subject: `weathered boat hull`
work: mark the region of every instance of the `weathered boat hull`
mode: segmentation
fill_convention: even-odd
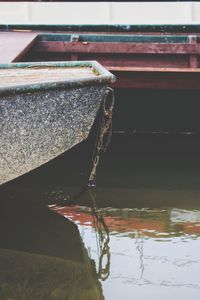
[[[22,93],[4,93],[0,98],[0,122],[1,126],[0,155],[0,185],[34,169],[49,161],[87,138],[96,116],[102,100],[106,91],[106,84],[90,84],[90,85],[70,87],[63,87],[49,90],[45,89]]]

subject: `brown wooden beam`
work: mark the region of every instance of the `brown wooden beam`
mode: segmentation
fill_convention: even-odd
[[[172,68],[152,67],[128,67],[121,66],[123,67],[108,66],[104,66],[111,71],[121,71],[128,72],[126,71],[137,72],[151,72],[158,73],[156,72],[167,73],[200,73],[200,68]]]
[[[78,54],[74,53],[73,53],[70,55],[71,61],[77,61],[78,59]]]
[[[154,54],[114,54],[110,53],[106,54],[102,53],[79,53],[79,60],[97,60],[101,64],[107,67],[150,67],[157,68],[161,67],[166,68],[188,68],[189,64],[189,55],[185,55],[181,54],[180,55],[174,54],[152,55]],[[34,53],[37,55],[41,54],[46,57],[55,53],[42,52],[44,53]],[[58,53],[61,57],[67,53]]]
[[[140,54],[196,54],[200,54],[200,44],[194,43],[189,44],[175,43],[171,44],[157,43],[116,43],[104,42],[100,43],[94,42],[91,43],[87,42],[80,42],[46,41],[40,41],[34,46],[34,51],[39,52],[55,52],[86,53],[111,53]]]
[[[194,72],[185,72],[181,73],[173,72],[160,72],[144,71],[140,72],[126,71],[112,71],[112,73],[116,75],[117,81],[112,85],[114,88],[149,89],[174,89],[183,90],[187,89],[200,90],[200,72],[192,73]]]
[[[190,68],[198,68],[198,60],[197,55],[192,54],[190,55],[189,64]],[[197,44],[197,36],[193,35],[194,36],[189,36],[189,43],[192,44]]]

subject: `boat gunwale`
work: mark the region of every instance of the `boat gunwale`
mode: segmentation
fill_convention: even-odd
[[[90,43],[94,42],[97,43],[107,42],[116,43],[129,43],[127,42],[136,43],[153,43],[172,44],[176,43],[189,44],[189,35],[185,34],[186,35],[175,35],[171,34],[163,35],[157,35],[153,34],[149,35],[141,34],[133,35],[135,34],[123,34],[115,33],[117,34],[105,33],[98,34],[96,33],[64,33],[56,32],[44,33],[39,32],[36,38],[36,42],[44,42],[42,41],[49,42],[73,42],[71,39],[74,35],[78,35],[78,41],[76,42],[85,43],[83,42]],[[199,36],[197,36],[197,43],[199,43]]]
[[[93,24],[87,23],[89,24],[50,24],[52,23],[46,24],[39,23],[35,24],[29,24],[25,23],[17,24],[2,23],[0,26],[0,30],[7,30],[5,31],[14,30],[32,30],[69,31],[88,32],[86,31],[97,32],[161,32],[159,33],[170,32],[174,33],[177,32],[193,32],[200,31],[200,23],[192,24],[185,23],[173,24],[162,23],[156,24],[140,24],[126,23],[100,24],[102,23]]]
[[[26,68],[37,67],[72,67],[70,68],[77,67],[89,67],[94,69],[94,72],[96,72],[100,75],[83,78],[77,77],[76,79],[56,80],[47,82],[39,83],[16,85],[5,87],[0,87],[0,96],[17,94],[20,93],[29,93],[39,91],[53,90],[54,89],[77,88],[90,85],[103,85],[112,83],[116,81],[116,77],[105,68],[96,61],[66,61],[58,62],[38,62],[18,63],[0,64],[0,69]]]

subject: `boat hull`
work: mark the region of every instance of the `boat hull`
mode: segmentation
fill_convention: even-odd
[[[87,138],[96,116],[103,98],[106,92],[106,85],[95,85],[91,86],[86,86],[75,88],[62,88],[50,90],[44,90],[0,96],[0,122],[2,129],[0,130],[1,134],[0,145],[0,185],[22,175],[46,163]]]

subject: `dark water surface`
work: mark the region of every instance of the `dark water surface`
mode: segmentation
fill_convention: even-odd
[[[104,156],[98,170],[97,179],[97,187],[80,195],[71,206],[65,205],[69,199],[78,193],[87,181],[91,151],[91,141],[81,144],[43,167],[0,187],[0,299],[34,300],[38,299],[109,300],[155,299],[200,300],[200,138],[189,134],[180,136],[156,135],[152,136],[115,134],[111,145]]]

